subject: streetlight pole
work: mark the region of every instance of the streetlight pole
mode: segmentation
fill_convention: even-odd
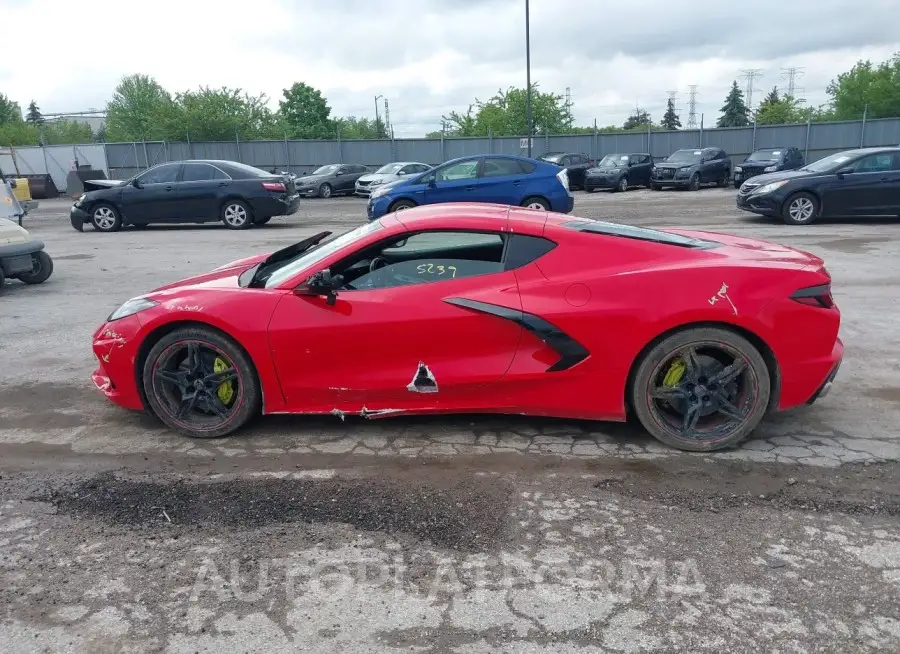
[[[525,0],[525,17],[526,27],[525,31],[526,43],[526,82],[527,86],[526,93],[526,102],[527,142],[527,151],[529,159],[532,155],[532,136],[533,132],[532,115],[532,92],[531,81],[530,58],[530,21],[529,0]]]
[[[375,124],[376,131],[376,135],[380,136],[379,124],[380,124],[378,101],[379,99],[383,98],[383,95],[375,95],[375,108],[376,126]]]

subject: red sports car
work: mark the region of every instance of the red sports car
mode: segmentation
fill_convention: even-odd
[[[615,421],[635,415],[647,431],[662,442],[683,450],[706,451],[732,446],[749,435],[768,412],[810,404],[828,392],[842,359],[839,311],[832,300],[829,275],[818,256],[782,246],[735,236],[684,230],[658,231],[521,208],[476,204],[442,204],[394,213],[333,238],[326,231],[276,252],[237,261],[127,301],[95,332],[93,347],[100,364],[92,380],[114,402],[127,409],[150,410],[170,427],[192,437],[218,437],[235,431],[258,413],[391,415],[429,413],[508,413]]]

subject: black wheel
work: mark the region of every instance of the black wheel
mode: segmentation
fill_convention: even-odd
[[[628,190],[628,181],[627,176],[623,176],[619,181],[616,186],[615,190],[619,192],[624,192]]]
[[[226,228],[239,230],[248,228],[252,225],[253,219],[252,211],[248,204],[240,200],[232,199],[226,201],[223,205],[221,211],[221,219]]]
[[[3,270],[1,266],[0,268],[0,293],[2,293],[5,283],[6,280],[4,271]]]
[[[729,181],[729,177],[727,174],[726,176],[718,180],[717,185],[718,187],[723,188],[727,186]]]
[[[259,218],[255,220],[255,224],[260,225],[264,225],[268,223],[271,219],[271,215],[267,217]]]
[[[790,225],[807,225],[812,223],[817,219],[819,210],[819,204],[818,200],[814,195],[804,192],[799,192],[789,197],[782,207],[782,218],[784,223]]]
[[[27,284],[40,284],[47,280],[51,275],[53,271],[53,263],[51,257],[44,251],[40,251],[32,254],[32,271],[29,273],[21,273],[17,275],[18,279]]]
[[[390,206],[388,210],[389,213],[408,209],[413,208],[417,206],[413,201],[409,200],[402,199],[397,201]]]
[[[653,191],[660,191],[661,189],[661,187],[659,185],[651,183],[649,186],[649,188]]]
[[[149,352],[142,373],[143,387],[151,409],[167,426],[185,435],[196,438],[212,438],[224,436],[238,429],[260,411],[261,393],[255,370],[248,356],[228,338],[209,328],[180,328],[164,336]]]
[[[546,211],[550,211],[550,206],[548,202],[544,199],[539,197],[530,197],[523,200],[522,206],[527,208]]]
[[[102,232],[112,232],[117,231],[121,228],[122,224],[121,216],[118,210],[113,206],[105,203],[96,205],[91,212],[91,221],[95,229]]]
[[[691,177],[689,183],[688,189],[691,191],[695,191],[699,190],[700,184],[700,178],[699,173],[694,173]]]
[[[318,197],[323,198],[329,198],[333,195],[333,190],[330,184],[324,183],[319,186],[318,192]]]
[[[597,190],[593,187],[585,187],[584,190],[587,193],[593,193]]]
[[[755,429],[766,413],[771,393],[769,372],[763,357],[748,340],[726,329],[704,327],[687,329],[667,337],[651,349],[641,360],[634,375],[631,393],[632,406],[643,427],[659,441],[676,448],[688,451],[711,451],[731,447],[742,441]]]
[[[733,187],[736,189],[738,189],[741,187],[742,183],[742,182],[736,179],[735,179],[733,183]]]

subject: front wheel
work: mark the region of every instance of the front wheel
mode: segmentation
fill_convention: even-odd
[[[788,198],[783,207],[782,212],[782,218],[784,223],[790,225],[806,225],[810,224],[816,220],[819,208],[819,204],[817,198],[811,194],[804,192],[800,192]]]
[[[691,191],[695,191],[699,190],[700,184],[700,178],[699,173],[694,173],[691,177],[689,183],[688,189]]]
[[[537,197],[530,197],[523,201],[522,206],[526,208],[537,210],[550,211],[550,205],[545,199]]]
[[[650,190],[655,191],[660,191],[661,189],[660,185],[651,183],[649,186]]]
[[[587,193],[594,193],[596,190],[597,189],[593,187],[589,187],[585,186],[584,191]]]
[[[47,280],[51,275],[53,271],[53,262],[50,256],[44,251],[40,251],[32,254],[32,271],[29,273],[22,273],[18,275],[18,279],[24,283],[29,284],[40,284]]]
[[[318,196],[321,198],[326,199],[331,197],[333,193],[333,189],[331,185],[327,183],[322,183],[318,190]]]
[[[409,200],[399,200],[390,206],[388,213],[410,209],[415,207],[417,205],[415,203]]]
[[[142,382],[149,405],[155,415],[170,428],[192,438],[212,438],[224,436],[239,429],[261,410],[261,393],[256,372],[248,356],[230,339],[216,331],[206,328],[185,327],[177,329],[164,336],[150,351],[142,368]]]
[[[94,208],[91,214],[91,221],[95,229],[102,232],[111,232],[118,231],[122,225],[122,221],[118,210],[110,204],[100,204]]]
[[[679,450],[705,452],[731,447],[748,437],[764,417],[770,400],[771,388],[768,367],[760,352],[746,339],[730,330],[704,327],[687,329],[665,338],[651,349],[640,361],[633,377],[631,393],[631,405],[642,425],[656,439]]]
[[[222,221],[227,228],[239,230],[248,228],[252,223],[252,212],[249,206],[242,201],[236,200],[228,200],[222,208]]]
[[[628,180],[626,176],[623,176],[618,182],[616,187],[616,191],[620,192],[624,192],[628,190]]]

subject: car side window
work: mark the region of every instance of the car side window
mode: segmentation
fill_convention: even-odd
[[[567,155],[560,157],[558,164],[560,166],[566,166],[571,165],[571,161],[570,156]]]
[[[482,176],[485,177],[498,177],[502,176],[519,175],[523,173],[518,161],[509,159],[497,158],[486,158],[484,162]]]
[[[185,182],[211,181],[217,179],[216,175],[219,171],[209,164],[193,163],[186,163],[183,168],[182,181]]]
[[[497,233],[450,231],[431,231],[418,233],[405,237],[396,237],[378,244],[333,267],[331,273],[343,275],[345,290],[368,290],[416,285],[495,273],[503,271],[504,235]]]
[[[466,160],[435,171],[435,181],[440,182],[464,180],[475,179],[477,175],[478,164],[478,160]]]
[[[181,164],[163,164],[150,169],[146,171],[137,178],[140,183],[145,185],[149,184],[172,183],[176,182]]]
[[[892,153],[884,153],[866,156],[855,165],[854,171],[858,173],[879,172],[889,171],[893,169],[893,161],[894,157]]]
[[[531,263],[552,250],[556,247],[556,243],[541,237],[518,234],[511,234],[506,247],[505,264],[505,270],[513,270]]]

